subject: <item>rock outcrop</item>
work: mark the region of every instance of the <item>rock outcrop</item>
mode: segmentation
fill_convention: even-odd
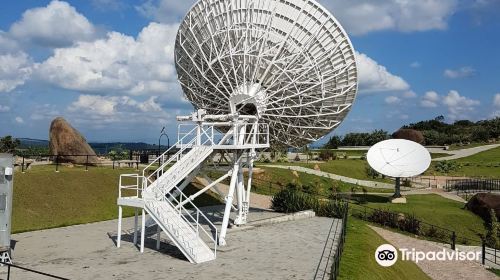
[[[416,143],[423,144],[425,139],[422,133],[419,131],[412,129],[399,129],[399,130],[395,132],[392,134],[392,138],[397,139],[404,139],[416,142]]]
[[[69,162],[75,164],[83,164],[87,163],[87,154],[88,156],[88,164],[98,164],[98,159],[94,150],[89,145],[84,137],[63,118],[59,117],[52,121],[50,128],[49,137],[50,141],[49,146],[51,155],[59,155],[58,160],[60,162]]]
[[[467,203],[465,207],[470,211],[482,217],[484,221],[490,222],[490,213],[491,209],[495,209],[497,217],[500,219],[500,194],[490,193],[478,193],[471,198]]]

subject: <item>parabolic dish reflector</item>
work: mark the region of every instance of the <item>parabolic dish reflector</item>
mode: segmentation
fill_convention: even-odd
[[[431,161],[431,156],[425,147],[415,142],[402,139],[391,139],[389,140],[381,141],[370,148],[367,154],[367,158],[368,162],[373,169],[382,174],[393,177],[410,177],[418,175],[424,172],[429,168]]]
[[[317,140],[327,134],[340,124],[349,111],[357,93],[357,70],[354,50],[346,33],[334,17],[324,7],[312,0],[200,0],[189,11],[180,25],[175,47],[175,60],[179,81],[188,100],[198,109],[204,109],[211,115],[234,113],[257,115],[260,121],[269,124],[272,143],[298,147]]]

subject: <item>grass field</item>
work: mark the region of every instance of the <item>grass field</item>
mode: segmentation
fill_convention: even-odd
[[[368,166],[367,160],[355,159],[340,159],[338,160],[333,160],[326,162],[314,163],[298,162],[276,163],[266,163],[265,165],[273,164],[284,165],[295,165],[313,169],[316,164],[318,165],[321,171],[352,178],[363,180],[367,180],[385,182],[392,182],[388,179],[378,178],[374,179],[368,176],[366,170]],[[258,163],[257,165],[262,165],[262,163]]]
[[[485,233],[485,227],[482,219],[478,216],[467,210],[463,209],[464,205],[463,203],[444,198],[435,194],[430,194],[426,195],[407,195],[407,204],[395,204],[379,201],[365,204],[370,207],[409,214],[414,214],[419,219],[427,223],[439,226],[457,232],[457,243],[464,243],[463,238],[469,238],[471,244],[480,242],[478,235]],[[375,201],[376,198],[371,197],[371,201]]]
[[[377,247],[388,242],[381,237],[364,222],[349,216],[347,227],[347,232],[346,241],[340,264],[340,272],[339,279],[346,280],[356,279],[373,280],[399,279],[404,280],[419,280],[430,279],[425,273],[420,270],[417,265],[412,262],[406,261],[399,261],[391,267],[385,268],[377,264],[374,257],[375,251]]]
[[[252,184],[252,191],[261,194],[272,195],[290,183],[313,186],[318,186],[321,195],[328,196],[331,192],[331,187],[334,186],[337,188],[337,192],[350,192],[354,189],[358,193],[362,193],[363,187],[357,185],[308,174],[303,172],[294,172],[286,169],[266,167],[258,167],[265,172],[254,174]],[[365,187],[366,192],[371,192],[390,193],[395,191],[392,189],[378,189]],[[210,176],[214,179],[223,174],[220,172],[211,172]],[[224,183],[229,183],[227,179]]]
[[[458,170],[450,172],[447,174],[440,173],[435,170],[435,165],[438,163],[433,162],[426,174],[441,175],[457,176],[480,177],[487,177],[500,178],[500,147],[486,151],[467,157],[459,159],[452,161],[457,163],[461,166]]]
[[[37,166],[24,173],[16,172],[14,178],[14,189],[12,227],[13,233],[101,221],[117,218],[117,208],[116,201],[118,194],[118,178],[121,173],[137,173],[131,169],[91,168],[86,172],[83,168],[73,167],[75,168],[63,167],[56,173],[53,166]],[[204,194],[194,202],[198,206],[220,203],[219,200],[214,197]],[[124,208],[124,215],[129,216],[133,215],[133,208]],[[194,186],[190,186],[186,193],[195,192]]]

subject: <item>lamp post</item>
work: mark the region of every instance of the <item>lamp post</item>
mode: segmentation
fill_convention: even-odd
[[[170,142],[169,137],[165,132],[165,127],[163,127],[160,133],[160,136],[158,142],[158,156],[162,155],[161,154],[161,138],[164,136],[168,137],[167,138],[167,151],[170,147]],[[159,160],[159,165],[161,165],[160,161]]]

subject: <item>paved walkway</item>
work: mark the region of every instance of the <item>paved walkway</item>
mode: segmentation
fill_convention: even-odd
[[[335,220],[327,218],[317,217],[250,228],[246,230],[229,231],[227,238],[229,246],[218,248],[216,261],[195,265],[189,263],[175,246],[162,234],[161,251],[155,251],[156,240],[146,239],[146,249],[142,255],[132,243],[130,235],[125,235],[120,248],[115,248],[115,242],[117,220],[40,231],[15,234],[12,237],[16,244],[13,254],[15,264],[73,279],[238,279],[312,279],[315,275],[325,247],[332,224]],[[46,279],[39,276],[12,268],[12,279]],[[126,218],[123,225],[125,229],[132,229],[134,219]],[[5,278],[5,270],[1,270],[0,278]]]
[[[432,160],[435,161],[452,160],[467,157],[481,152],[500,147],[500,144],[490,144],[492,145],[487,145],[470,148],[458,150],[451,151],[449,151],[453,153],[453,155],[444,157],[436,158]]]
[[[483,280],[494,280],[498,279],[495,274],[487,270],[478,263],[471,261],[419,261],[417,264],[422,270],[425,273],[434,280],[468,280],[472,279]],[[418,251],[428,252],[432,251],[435,252],[442,251],[444,247],[441,244],[429,241],[417,239],[374,226],[369,226],[374,230],[382,237],[397,248],[406,248],[410,250],[413,248]],[[452,249],[444,248],[448,252],[452,252]],[[397,261],[402,261],[400,256],[398,256],[399,260]]]
[[[293,170],[310,174],[314,175],[328,178],[345,182],[362,186],[373,188],[383,188],[385,189],[390,188],[394,188],[394,184],[385,183],[381,182],[371,181],[356,179],[335,174],[303,167],[299,166],[272,165],[264,165],[264,167],[286,169]]]
[[[401,191],[402,196],[415,195],[436,194],[441,196],[447,199],[449,199],[460,202],[466,203],[466,200],[465,200],[461,197],[453,193],[445,192],[443,190],[439,189],[418,189],[420,190]],[[369,192],[367,194],[374,195],[378,195],[389,196],[393,194],[389,193],[385,193]]]

